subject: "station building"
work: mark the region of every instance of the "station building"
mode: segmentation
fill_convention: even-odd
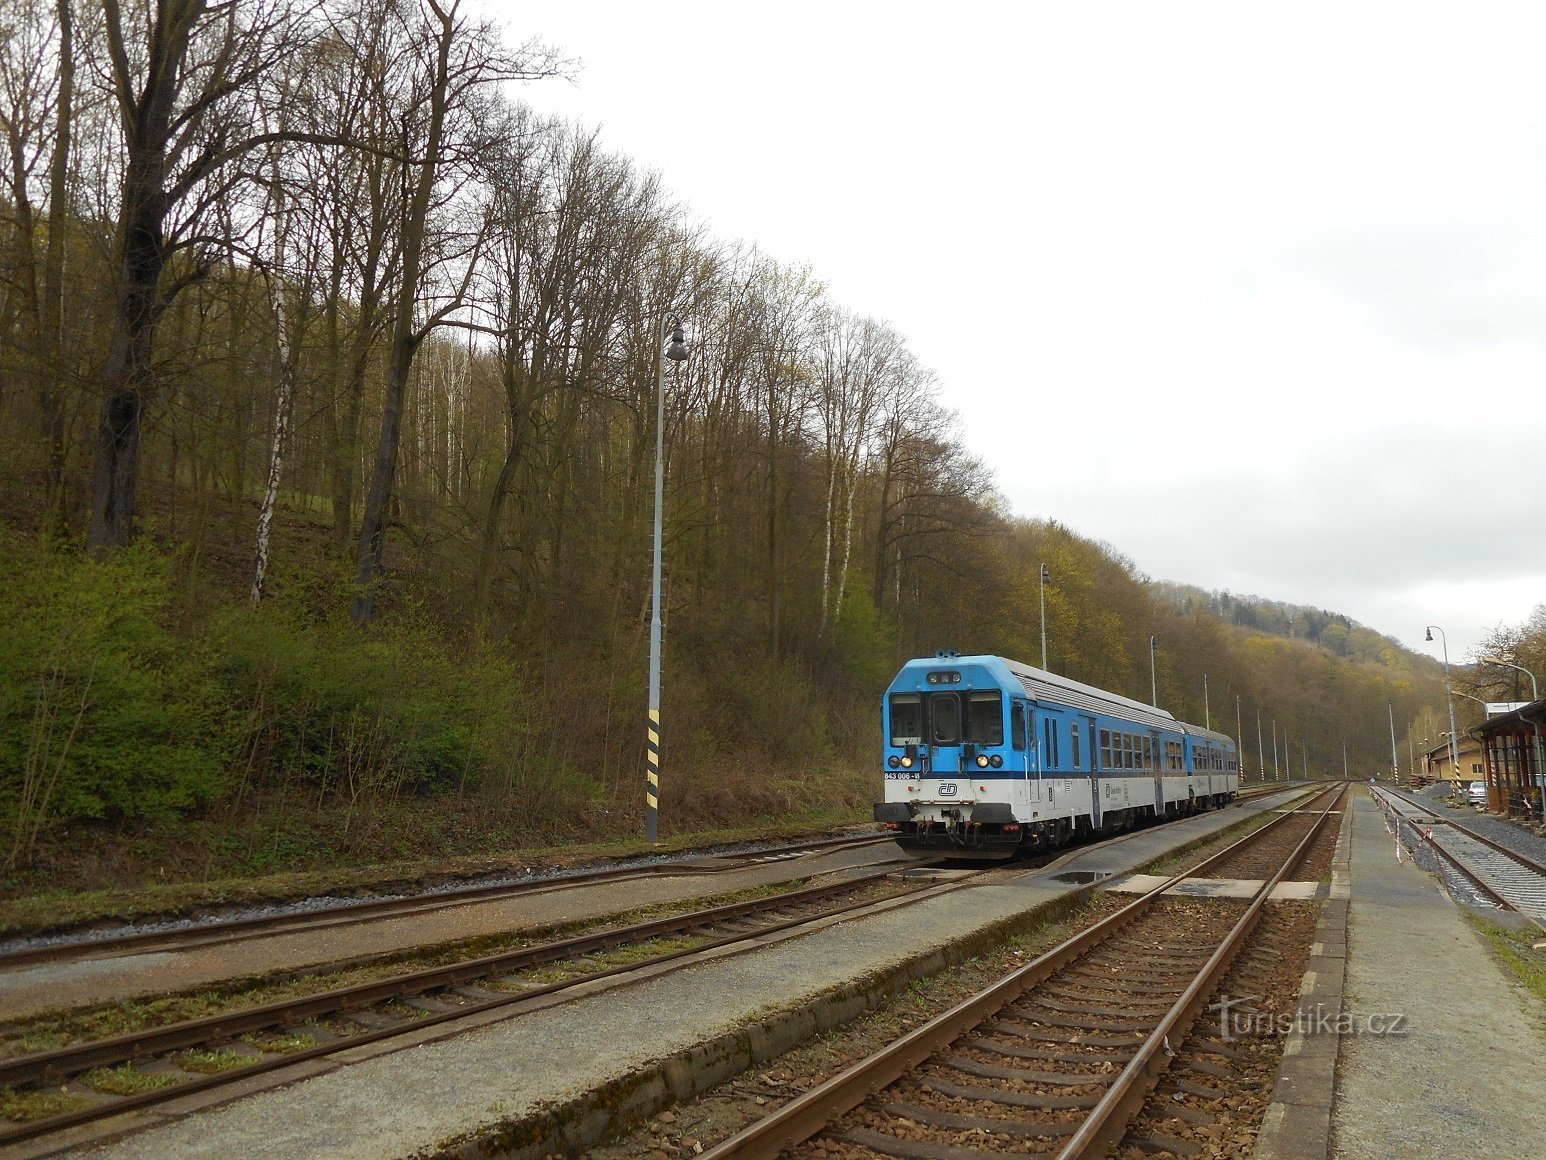
[[[1510,705],[1505,712],[1490,716],[1471,732],[1482,749],[1488,792],[1488,807],[1491,812],[1538,822],[1542,820],[1542,797],[1543,779],[1546,775],[1546,700]]]

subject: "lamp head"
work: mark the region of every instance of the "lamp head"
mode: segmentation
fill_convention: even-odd
[[[1433,640],[1431,627],[1426,630],[1425,635],[1425,640],[1429,642]]]
[[[688,353],[685,345],[683,329],[679,323],[674,323],[668,346],[665,353],[666,358],[679,363],[687,359]]]

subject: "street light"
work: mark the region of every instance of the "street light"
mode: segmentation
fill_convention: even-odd
[[[1237,762],[1240,778],[1245,779],[1245,765],[1241,708],[1241,699],[1238,693],[1235,697],[1237,708]]]
[[[1541,800],[1543,816],[1546,816],[1546,770],[1542,766],[1540,726],[1538,721],[1532,721],[1535,744],[1533,756],[1534,773],[1537,781],[1541,783],[1542,796]],[[1539,696],[1536,678],[1532,671],[1521,666],[1496,657],[1482,657],[1482,663],[1511,668],[1524,673],[1530,678],[1532,687],[1532,702],[1539,702]]]
[[[1048,565],[1044,561],[1040,568],[1040,636],[1042,669],[1048,672],[1045,607],[1045,588],[1051,581]]]
[[[1531,671],[1521,666],[1496,657],[1485,656],[1481,658],[1481,663],[1511,668],[1523,673],[1530,678],[1532,685],[1532,701],[1539,700],[1538,688],[1535,675]]]
[[[1157,706],[1157,690],[1155,660],[1155,654],[1157,646],[1157,635],[1150,635],[1149,650],[1151,665],[1151,704]]]
[[[1399,765],[1393,711],[1393,701],[1387,700],[1391,742],[1392,748],[1392,782],[1399,782]]]
[[[1259,781],[1265,781],[1266,758],[1261,723],[1261,713],[1259,705],[1256,710],[1256,720],[1258,736]]]
[[[663,322],[656,354],[657,414],[656,418],[651,612],[649,666],[649,693],[647,732],[646,841],[652,844],[657,840],[659,799],[661,618],[663,517],[664,360],[669,359],[680,364],[687,356],[682,327],[676,319]],[[663,358],[660,348],[665,345]]]
[[[1437,626],[1426,626],[1425,641],[1432,642],[1432,631],[1439,630],[1443,651],[1446,694],[1450,726],[1450,741],[1452,768],[1451,772],[1452,780],[1458,780],[1460,771],[1457,734],[1453,705],[1452,687],[1447,652],[1447,638],[1443,630]]]

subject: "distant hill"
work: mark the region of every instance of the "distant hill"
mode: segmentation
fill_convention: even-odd
[[[1266,634],[1309,642],[1342,657],[1367,660],[1405,670],[1431,662],[1431,658],[1403,647],[1399,642],[1337,612],[1250,595],[1208,591],[1195,586],[1169,581],[1151,581],[1149,586],[1156,603],[1172,605],[1188,613],[1207,612],[1226,623]]]

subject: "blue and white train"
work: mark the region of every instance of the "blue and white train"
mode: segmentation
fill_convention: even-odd
[[[885,794],[873,813],[906,849],[989,860],[1055,848],[1085,834],[1117,832],[1147,822],[1223,805],[1233,798],[1240,784],[1236,744],[1228,735],[1178,721],[1164,710],[997,656],[946,654],[907,662],[888,688],[883,706]]]

